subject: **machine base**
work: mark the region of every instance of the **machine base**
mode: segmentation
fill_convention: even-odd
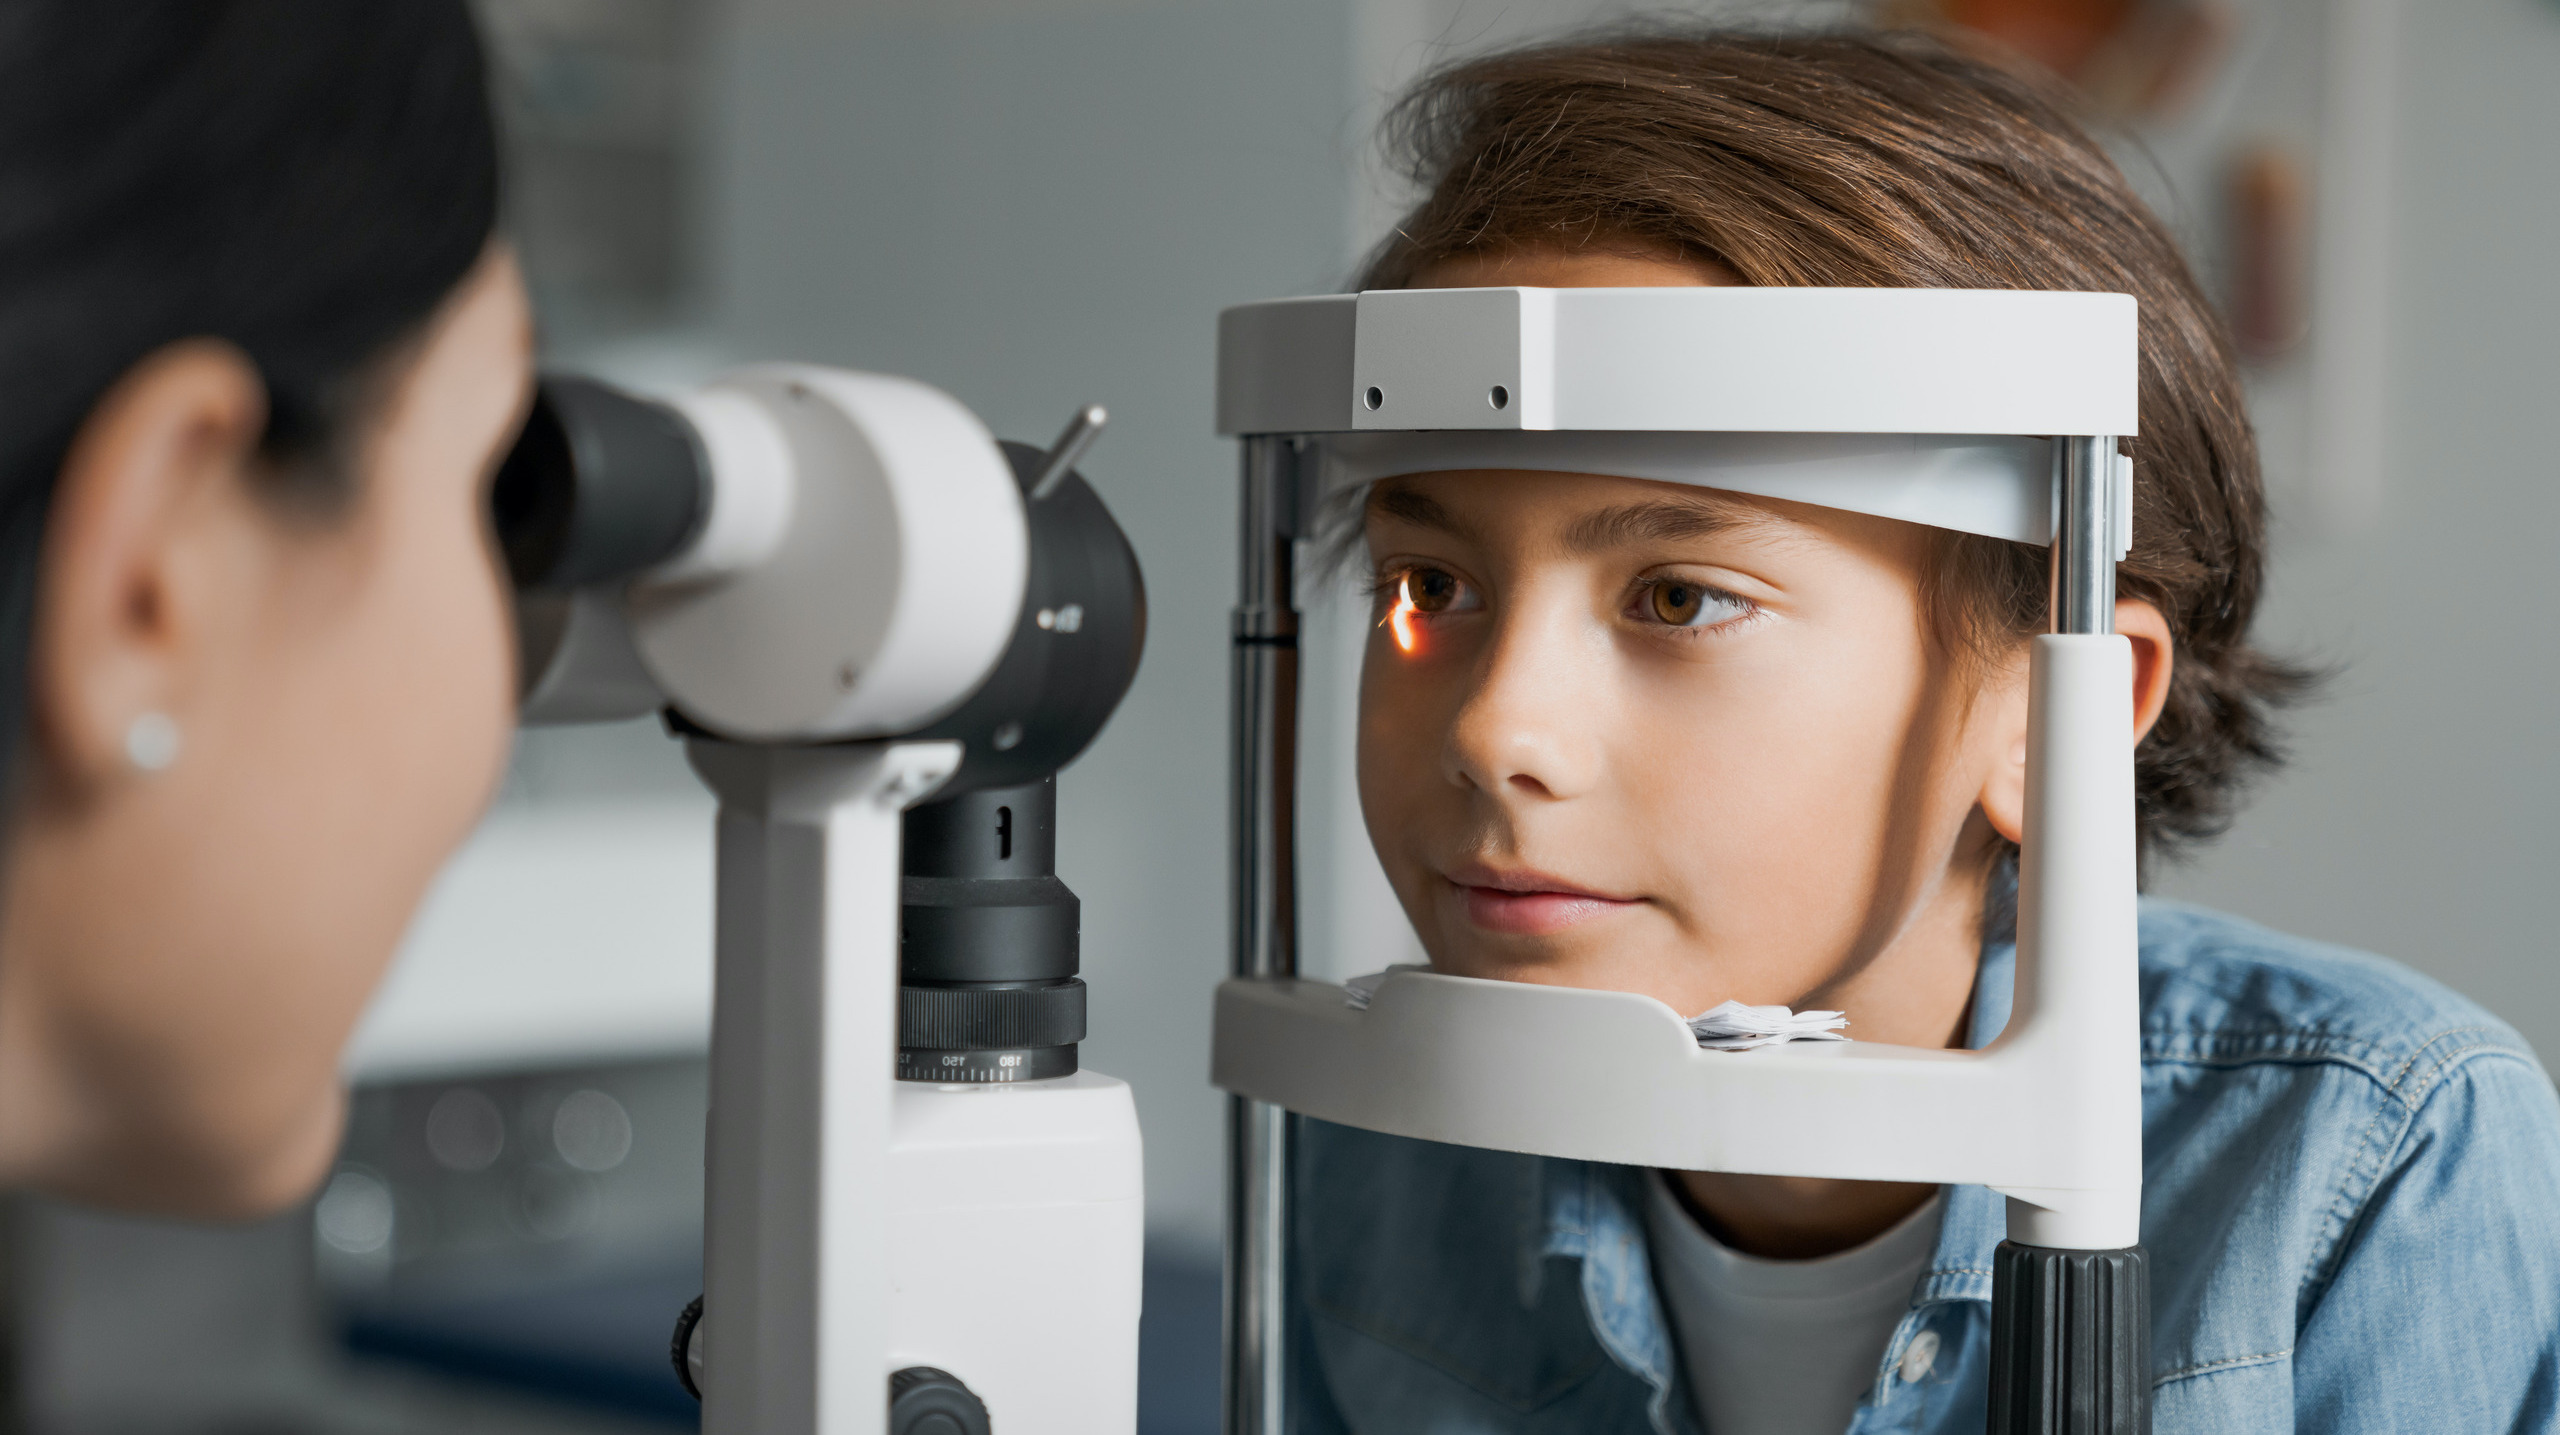
[[[1136,1428],[1137,1360],[1144,1236],[1142,1147],[1129,1087],[1116,1078],[1087,1071],[1053,1080],[973,1085],[898,1084],[887,1179],[890,1186],[891,1370],[920,1366],[950,1373],[982,1400],[990,1425],[1008,1435],[1132,1435]]]

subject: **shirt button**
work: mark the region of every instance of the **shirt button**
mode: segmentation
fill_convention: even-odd
[[[1907,1345],[1899,1363],[1899,1377],[1906,1383],[1920,1382],[1931,1374],[1940,1345],[1940,1337],[1934,1330],[1924,1329],[1913,1336]]]

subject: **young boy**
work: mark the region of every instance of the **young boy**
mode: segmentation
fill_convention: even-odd
[[[2007,911],[2023,804],[2026,640],[2045,626],[2044,550],[1804,505],[1605,475],[1473,471],[1382,480],[1362,510],[1373,585],[1413,642],[1372,641],[1361,694],[1360,791],[1376,850],[1436,969],[1464,975],[1643,992],[1691,1014],[1726,999],[1846,1010],[1862,1040],[1978,1048],[2006,1021],[2013,950]],[[2116,628],[2133,642],[2139,839],[2150,858],[2217,831],[2245,775],[2275,759],[2266,715],[2300,680],[2246,643],[2264,559],[2259,475],[2227,337],[2163,230],[2043,88],[1916,38],[1656,35],[1498,55],[1435,75],[1399,110],[1395,132],[1428,196],[1374,260],[1362,287],[1774,284],[2104,290],[2137,296],[2143,341],[2135,548],[2120,568]],[[2560,1102],[2514,1032],[2449,991],[2376,958],[2287,938],[2211,912],[2147,901],[2141,911],[2145,1172],[2158,1432],[2548,1430],[2560,1418]],[[1980,1432],[1985,1421],[1991,1253],[2004,1232],[2001,1200],[1984,1189],[1635,1170],[1450,1147],[1308,1123],[1297,1244],[1299,1429],[1309,1432]]]

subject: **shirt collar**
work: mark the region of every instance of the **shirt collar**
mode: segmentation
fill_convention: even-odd
[[[1966,1042],[1968,1049],[1979,1050],[1989,1045],[2004,1029],[2012,1010],[2016,950],[2017,870],[2014,858],[2000,862],[1987,885],[1981,942]]]
[[[1914,1305],[1949,1300],[1990,1300],[1993,1252],[2006,1234],[2006,1200],[1983,1186],[1950,1186],[1945,1215],[1929,1270],[1915,1292]],[[1979,1051],[2002,1033],[2012,1012],[2016,960],[2015,933],[2015,863],[2004,863],[1991,881],[1967,1035],[1967,1047]]]
[[[1967,1049],[1982,1050],[1999,1036],[2007,1024],[2012,1008],[2016,959],[2014,942],[2003,941],[1996,943],[1986,942],[1978,960],[1977,979],[1972,999],[1966,1042]]]

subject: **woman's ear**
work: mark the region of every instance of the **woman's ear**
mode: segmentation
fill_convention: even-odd
[[[1984,693],[1981,719],[1988,727],[1986,739],[1997,754],[1978,801],[1986,820],[2004,838],[2013,843],[2022,842],[2027,752],[2028,709],[2026,672],[2024,663]],[[2148,601],[2124,598],[2115,605],[2115,632],[2128,639],[2133,656],[2132,709],[2132,741],[2138,745],[2155,726],[2167,701],[2174,664],[2174,639],[2165,617]]]
[[[242,496],[266,418],[265,389],[252,363],[236,347],[214,340],[188,340],[160,349],[129,370],[92,410],[66,455],[48,519],[30,671],[32,714],[50,788],[77,792],[126,769],[136,724],[157,713],[164,732],[184,731],[185,672],[190,646],[202,646],[209,602],[223,607],[226,518]]]

